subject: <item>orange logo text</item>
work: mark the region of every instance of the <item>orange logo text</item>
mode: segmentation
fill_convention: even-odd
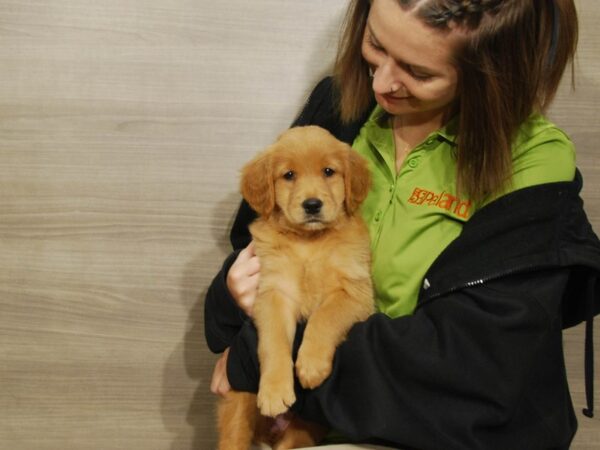
[[[443,192],[439,194],[425,189],[415,188],[408,200],[408,202],[414,204],[440,208],[450,212],[461,218],[467,219],[470,214],[471,205],[472,205],[470,200],[463,200],[447,192]]]

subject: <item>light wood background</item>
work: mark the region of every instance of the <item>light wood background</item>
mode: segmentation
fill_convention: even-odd
[[[346,0],[229,0],[0,0],[0,449],[213,449],[214,398],[207,391],[215,358],[204,345],[202,317],[204,292],[228,251],[227,233],[238,203],[237,185],[240,166],[290,124],[314,83],[329,71]],[[597,149],[600,90],[600,2],[580,0],[581,36],[575,93],[565,83],[551,116],[570,133],[578,147],[578,162],[586,181],[584,196],[592,223],[600,230],[600,157]],[[578,411],[583,407],[583,329],[569,330],[565,339],[574,400]],[[581,419],[575,449],[600,448],[600,419]]]

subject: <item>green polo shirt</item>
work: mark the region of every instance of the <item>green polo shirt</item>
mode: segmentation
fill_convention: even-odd
[[[455,121],[431,134],[407,155],[398,173],[395,167],[395,149],[390,121],[381,108],[377,106],[353,143],[353,148],[368,159],[373,179],[372,188],[362,207],[362,214],[369,228],[373,259],[372,271],[377,308],[392,318],[413,313],[425,273],[439,254],[460,234],[463,225],[482,204],[477,204],[465,197],[456,195],[456,163],[454,152],[456,138]],[[510,187],[503,194],[525,187],[543,183],[572,180],[575,173],[575,154],[573,144],[565,134],[544,117],[536,114],[531,116],[520,128],[513,147],[513,178]]]

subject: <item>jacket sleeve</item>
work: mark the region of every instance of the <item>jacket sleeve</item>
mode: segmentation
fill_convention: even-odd
[[[230,232],[230,240],[233,251],[226,259],[220,270],[214,278],[207,291],[204,306],[204,320],[205,338],[209,347],[213,352],[220,353],[230,346],[231,341],[238,332],[248,317],[237,305],[230,293],[226,283],[227,274],[241,250],[250,243],[251,237],[248,227],[251,222],[256,218],[256,214],[245,201],[242,201]]]
[[[205,298],[204,311],[204,322],[205,336],[209,349],[216,353],[221,353],[229,346],[233,338],[239,331],[244,322],[248,318],[232,297],[226,285],[226,277],[229,269],[239,254],[240,250],[236,250],[226,259],[221,269],[217,274],[210,285]]]
[[[497,429],[510,421],[523,397],[526,384],[531,382],[533,367],[553,349],[560,346],[560,329],[559,304],[568,276],[564,271],[556,271],[513,276],[483,285],[457,291],[423,305],[411,316],[392,319],[379,313],[352,328],[347,339],[337,350],[331,374],[321,386],[311,391],[297,387],[297,402],[292,408],[306,419],[322,423],[332,427],[351,439],[359,441],[376,440],[417,448],[516,448],[496,436],[488,442],[480,441],[487,431]],[[233,342],[228,361],[228,378],[234,389],[258,391],[258,362],[256,354],[256,334],[251,324],[247,324]],[[530,293],[533,285],[536,290],[535,297]]]

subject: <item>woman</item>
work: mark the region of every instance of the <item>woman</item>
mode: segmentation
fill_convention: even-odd
[[[379,312],[353,328],[336,353],[332,375],[315,391],[298,390],[294,411],[302,417],[328,425],[353,440],[422,449],[531,449],[568,448],[577,426],[569,394],[562,352],[561,328],[576,324],[598,312],[596,281],[600,268],[600,245],[587,220],[578,193],[582,183],[575,167],[573,146],[567,136],[543,117],[577,44],[577,21],[573,0],[371,0],[353,0],[350,6],[333,77],[319,83],[294,125],[316,124],[328,129],[370,160],[374,185],[362,209],[372,240],[375,295]],[[215,369],[212,391],[221,392],[229,388],[256,391],[259,381],[255,331],[249,319],[261,269],[246,228],[255,215],[243,202],[230,236],[235,249],[210,287],[206,301],[205,326],[208,345],[216,352],[227,350]]]

